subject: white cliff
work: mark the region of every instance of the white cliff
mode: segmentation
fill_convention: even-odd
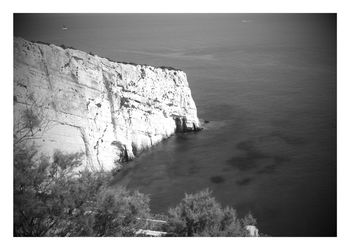
[[[183,71],[149,66],[128,64],[115,62],[74,49],[64,49],[57,46],[30,42],[20,38],[14,38],[14,125],[15,141],[25,135],[30,138],[27,142],[34,143],[41,153],[51,155],[57,149],[66,153],[84,152],[86,164],[91,170],[102,169],[111,169],[117,166],[119,162],[130,160],[143,150],[178,132],[198,130],[200,126],[196,109],[187,80],[186,75]],[[36,131],[28,131],[28,120],[31,116],[37,118],[30,124],[38,127]]]

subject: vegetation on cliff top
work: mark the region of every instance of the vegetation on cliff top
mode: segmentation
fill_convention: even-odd
[[[99,56],[99,57],[104,58],[112,62],[118,63],[131,65],[135,66],[139,65],[144,66],[149,66],[151,65],[143,64],[138,64],[133,62],[117,61],[108,57],[103,57]],[[181,71],[181,69],[173,68],[175,67],[165,66],[153,66],[151,67],[159,68],[164,70],[164,69],[176,71]],[[68,46],[64,44],[60,44],[62,45],[57,45],[60,47],[64,49],[72,49],[77,50],[76,48],[72,46]],[[45,42],[41,41],[32,41],[30,42],[40,44],[47,45],[51,45],[52,43]],[[90,51],[88,54],[92,56],[98,56],[98,55]]]

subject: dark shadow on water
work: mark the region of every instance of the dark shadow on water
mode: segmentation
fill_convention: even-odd
[[[270,164],[272,165],[267,165],[265,166],[261,169],[256,172],[259,174],[271,174],[276,172],[276,169],[277,165],[275,164]]]
[[[247,178],[249,177],[245,178],[244,178],[240,180],[236,181],[237,185],[242,186],[247,185],[251,183],[253,179],[251,178]]]
[[[255,160],[254,158],[250,158],[250,156],[246,155],[248,156],[237,156],[233,157],[227,161],[231,167],[239,169],[241,171],[247,171],[255,168],[258,166],[255,164]],[[224,168],[228,170],[230,169]]]
[[[274,137],[278,137],[279,138],[288,144],[297,146],[306,144],[306,140],[303,138],[296,136],[290,135],[286,135],[278,131],[273,131],[275,132],[270,133],[270,136]]]
[[[239,156],[235,156],[228,160],[227,163],[231,166],[240,170],[241,171],[245,171],[253,169],[257,167],[256,161],[260,159],[268,158],[269,156],[258,150],[255,146],[253,141],[247,140],[249,141],[245,141],[239,142],[236,146],[238,150],[244,151],[244,154]]]
[[[279,155],[273,155],[266,153],[262,151],[257,148],[252,140],[248,140],[237,143],[236,148],[243,152],[243,154],[235,156],[230,159],[226,161],[230,167],[226,167],[222,170],[226,171],[230,171],[232,169],[237,169],[240,171],[250,171],[254,169],[258,169],[258,173],[272,173],[276,170],[277,166],[289,160],[287,157]],[[264,159],[271,160],[272,163],[264,166],[259,165],[259,161]]]
[[[211,177],[210,178],[211,182],[217,184],[222,183],[226,180],[221,176],[213,176]]]

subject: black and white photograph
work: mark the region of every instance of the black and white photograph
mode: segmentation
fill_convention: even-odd
[[[8,13],[13,25],[8,49],[13,59],[7,62],[12,83],[4,81],[12,93],[6,94],[13,102],[7,104],[11,119],[12,139],[6,147],[12,151],[12,163],[8,167],[11,186],[6,187],[12,214],[7,214],[10,224],[7,230],[14,239],[32,237],[51,238],[112,237],[116,243],[122,237],[182,238],[233,238],[320,237],[335,238],[339,236],[338,175],[343,172],[338,166],[337,114],[338,68],[339,20],[342,16],[336,11],[242,12],[231,9],[225,12],[162,12],[132,11],[122,12],[112,8],[106,12],[67,12],[35,11],[15,11]]]

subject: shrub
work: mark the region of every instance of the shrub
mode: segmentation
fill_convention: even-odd
[[[149,197],[136,191],[132,192],[128,191],[124,188],[120,188],[116,190],[109,189],[103,190],[99,193],[96,205],[96,211],[94,229],[96,236],[133,236],[135,231],[136,230],[144,227],[146,223],[144,219],[149,217]]]
[[[250,211],[242,220],[242,224],[245,226],[251,225],[256,226],[257,224],[257,222],[256,217],[255,219]]]
[[[39,117],[33,110],[34,109],[25,109],[23,113],[22,118],[23,119],[25,128],[32,130],[39,127],[41,123],[41,119]]]
[[[80,182],[74,181],[72,168],[76,166],[75,160],[80,157],[79,154],[67,154],[64,161],[50,163],[49,159],[43,156],[38,157],[36,149],[30,148],[24,148],[16,147],[14,154],[15,155],[14,162],[14,236],[43,236],[48,234],[60,220],[66,216],[65,212],[70,208],[75,207],[85,201],[92,192],[74,192],[74,189],[80,189],[77,185]],[[91,188],[95,183],[89,182],[88,184]],[[80,177],[85,177],[82,172]],[[54,155],[60,155],[58,152]]]
[[[76,48],[72,46],[69,46],[62,44],[58,46],[64,49],[71,49],[76,50]]]
[[[19,144],[28,139],[34,136],[40,132],[43,123],[43,119],[40,116],[37,111],[36,111],[31,107],[27,108],[22,112],[21,117],[21,122],[15,124],[14,131],[14,144]]]
[[[159,66],[159,68],[164,69],[172,70],[176,71],[180,71],[181,70],[173,67],[167,66]]]
[[[52,192],[49,192],[48,187],[51,183],[47,177],[46,177],[49,164],[47,158],[41,158],[39,163],[35,158],[37,153],[33,150],[18,149],[15,151],[14,168],[14,236],[42,236],[53,226],[54,222],[53,216],[57,216],[57,203],[52,198]]]
[[[41,41],[35,41],[33,40],[30,42],[34,43],[43,44],[44,45],[48,45],[49,47],[50,43]]]
[[[169,222],[167,226],[167,231],[176,236],[247,236],[247,231],[245,230],[241,220],[237,216],[236,211],[231,207],[222,208],[212,195],[211,191],[207,189],[194,194],[185,194],[185,197],[176,207],[169,210]]]
[[[22,144],[28,140],[35,137],[39,137],[48,129],[49,129],[52,123],[45,109],[42,101],[37,101],[33,93],[29,93],[25,101],[26,105],[25,109],[15,112],[19,112],[18,115],[14,114],[15,116],[13,136],[14,138],[14,146]]]
[[[21,148],[17,145],[14,155],[14,236],[132,236],[137,229],[142,228],[145,224],[145,219],[149,214],[149,197],[136,191],[131,192],[121,188],[112,190],[108,187],[112,177],[110,172],[102,172],[76,171],[81,165],[81,153],[71,154],[64,154],[59,151],[55,151],[52,162],[45,156],[38,157],[37,151],[32,148]]]

